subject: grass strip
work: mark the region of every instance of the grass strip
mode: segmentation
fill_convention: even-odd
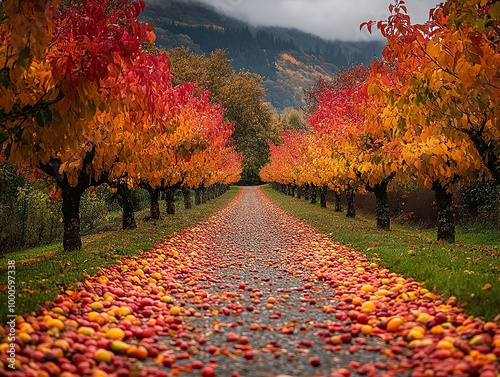
[[[371,261],[378,263],[392,271],[425,283],[426,288],[446,298],[455,297],[458,304],[463,306],[465,313],[489,320],[500,320],[500,275],[499,248],[500,232],[492,229],[457,229],[457,241],[453,244],[436,241],[436,231],[432,229],[420,229],[415,226],[404,224],[392,224],[392,230],[388,232],[377,230],[374,216],[359,214],[354,219],[345,217],[345,213],[335,213],[332,206],[325,208],[286,195],[274,190],[269,186],[264,186],[264,191],[285,210],[332,237],[334,241],[349,245],[361,252]]]
[[[96,273],[101,269],[119,262],[122,257],[135,255],[154,246],[161,238],[179,231],[208,217],[220,209],[237,194],[238,188],[234,187],[220,197],[186,211],[181,201],[176,204],[176,215],[164,215],[161,220],[151,221],[145,220],[150,210],[139,211],[135,213],[138,228],[133,230],[121,230],[121,219],[119,214],[106,226],[106,230],[82,236],[83,249],[75,252],[64,252],[61,243],[13,252],[1,257],[0,262],[0,323],[6,323],[7,314],[7,272],[8,260],[15,260],[16,298],[16,314],[27,314],[37,310],[40,305],[52,300],[63,290],[70,289],[78,282],[83,282],[85,278]]]

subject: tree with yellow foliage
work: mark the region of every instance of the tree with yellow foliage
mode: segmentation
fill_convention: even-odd
[[[388,40],[383,55],[392,68],[393,76],[399,81],[399,85],[385,90],[387,105],[386,118],[392,118],[387,129],[402,140],[404,160],[418,181],[435,191],[439,217],[438,239],[454,241],[454,225],[451,198],[453,183],[459,180],[488,179],[491,175],[498,181],[500,177],[500,127],[499,122],[500,78],[498,74],[500,65],[498,20],[500,16],[500,6],[499,2],[483,0],[447,1],[430,11],[430,20],[423,24],[412,24],[403,0],[399,0],[390,6],[391,15],[387,21],[377,23],[377,27]],[[373,23],[367,23],[369,29]]]

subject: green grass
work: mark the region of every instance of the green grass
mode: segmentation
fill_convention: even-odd
[[[292,198],[274,190],[268,185],[263,189],[287,211],[332,237],[335,241],[346,244],[363,253],[369,260],[377,262],[392,271],[425,283],[426,288],[446,298],[454,296],[459,304],[464,306],[464,311],[471,315],[482,317],[487,320],[499,319],[500,309],[500,265],[499,256],[500,232],[496,230],[480,228],[467,229],[457,228],[457,242],[453,244],[436,242],[436,229],[420,229],[410,225],[392,224],[390,232],[384,232],[376,229],[375,218],[360,214],[354,219],[346,218],[345,213],[335,213],[331,204],[329,208],[322,208],[318,205],[314,205],[302,199]],[[491,289],[482,290],[485,284],[491,284]]]
[[[82,237],[83,247],[81,251],[73,252],[64,252],[61,243],[24,250],[7,254],[0,258],[0,319],[0,323],[4,323],[7,315],[7,270],[8,260],[15,260],[16,294],[16,314],[27,314],[37,310],[39,306],[54,299],[61,289],[70,289],[75,283],[84,281],[86,276],[95,274],[100,268],[109,266],[114,263],[118,263],[122,257],[134,255],[155,245],[162,237],[172,234],[206,218],[218,210],[227,202],[236,195],[238,188],[234,187],[221,197],[198,206],[193,206],[192,210],[185,210],[181,201],[176,204],[176,215],[163,215],[162,219],[157,221],[144,221],[145,217],[149,214],[149,209],[135,213],[138,229],[124,231],[120,229],[121,223],[121,214],[117,213],[113,216],[109,223],[105,224],[105,231],[96,232]]]

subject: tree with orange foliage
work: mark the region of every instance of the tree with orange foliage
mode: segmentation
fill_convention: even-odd
[[[45,54],[55,29],[54,17],[58,2],[47,0],[27,0],[22,2],[13,0],[4,0],[0,5],[0,145],[12,138],[18,138],[22,136],[23,130],[23,123],[33,117],[41,124],[51,123],[48,106],[59,99],[59,93],[56,81],[51,72],[52,68],[45,59]]]
[[[401,0],[390,6],[391,15],[387,21],[376,24],[388,41],[383,53],[385,59],[392,64],[394,75],[400,82],[399,86],[386,91],[388,107],[386,113],[392,113],[392,132],[402,139],[406,162],[417,179],[435,191],[438,210],[438,239],[454,242],[454,222],[451,201],[453,183],[460,179],[466,181],[488,178],[490,174],[498,181],[500,177],[499,155],[500,135],[499,118],[500,80],[498,73],[500,66],[498,21],[500,14],[500,4],[493,1],[468,0],[462,1],[448,1],[431,10],[429,22],[413,25],[406,11],[405,2]]]
[[[371,64],[369,75],[362,87],[364,94],[358,104],[357,111],[364,115],[363,126],[358,134],[354,134],[354,141],[357,145],[359,153],[357,156],[356,173],[365,186],[366,190],[374,193],[376,200],[376,210],[377,228],[384,230],[390,230],[390,216],[388,196],[388,190],[390,185],[395,183],[402,184],[410,181],[410,170],[402,157],[400,136],[393,132],[394,121],[398,121],[395,114],[388,105],[386,92],[395,89],[401,84],[393,74],[391,66],[382,61],[376,61]]]
[[[320,198],[320,205],[326,208],[326,197],[328,189],[333,187],[333,183],[336,175],[335,166],[335,161],[331,152],[330,147],[326,139],[313,132],[308,132],[303,135],[304,140],[302,149],[302,155],[300,161],[300,169],[299,186],[304,186],[313,187],[319,190]]]
[[[281,133],[281,142],[277,144],[268,141],[270,152],[270,160],[260,171],[260,178],[266,182],[273,182],[279,184],[283,192],[292,195],[293,189],[299,185],[306,183],[303,179],[303,164],[304,148],[306,140],[305,135],[295,130],[289,130]]]
[[[204,193],[204,202],[207,198],[207,190],[215,197],[216,186],[221,183],[220,174],[224,169],[224,161],[226,150],[231,142],[231,137],[233,130],[233,125],[224,121],[224,109],[210,101],[210,94],[208,90],[203,90],[194,97],[189,120],[189,134],[184,135],[185,142],[183,145],[184,149],[176,165],[180,180],[176,179],[171,192],[179,188],[197,190],[198,194]]]
[[[382,33],[388,40],[384,55],[388,61],[397,63],[400,80],[405,86],[405,91],[398,101],[404,120],[419,127],[424,133],[426,127],[443,133],[458,143],[465,138],[471,141],[495,180],[500,181],[500,102],[500,78],[498,74],[500,67],[500,29],[498,25],[500,17],[500,5],[497,1],[483,0],[449,1],[430,11],[430,21],[421,25],[412,24],[408,15],[403,1],[398,1],[392,8],[392,15],[387,22],[378,25]]]
[[[414,134],[406,133],[403,142],[402,154],[405,161],[411,168],[417,181],[435,192],[438,220],[438,240],[443,240],[449,242],[455,242],[455,226],[453,205],[453,185],[459,182],[470,183],[474,178],[478,178],[487,172],[471,142],[466,139],[460,143],[456,143],[444,135],[436,135]]]
[[[33,89],[34,97],[27,98],[25,92],[12,90],[6,97],[13,96],[13,101],[2,102],[2,149],[9,161],[24,166],[38,167],[54,178],[62,191],[64,231],[63,244],[65,250],[81,249],[79,210],[80,198],[86,188],[103,183],[111,169],[121,170],[124,163],[116,160],[124,141],[133,142],[128,136],[132,134],[138,118],[151,116],[153,103],[143,79],[153,66],[160,64],[156,58],[142,58],[140,49],[142,41],[153,39],[150,27],[138,23],[137,17],[144,5],[143,1],[124,3],[124,8],[114,8],[105,0],[90,0],[58,8],[53,14],[54,30],[49,44],[40,48],[40,53],[30,59],[33,67],[37,64],[44,69],[30,69],[21,78],[20,86]],[[2,23],[8,23],[15,17],[27,17],[29,10],[22,8],[17,10],[17,16],[8,16]],[[30,111],[23,111],[21,116],[5,116],[18,108],[22,104]],[[2,44],[4,55],[15,48],[10,46],[17,41],[9,40],[7,45]],[[17,72],[15,66],[10,68],[11,75]]]

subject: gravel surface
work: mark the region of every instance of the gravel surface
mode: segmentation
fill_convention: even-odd
[[[213,299],[205,316],[191,320],[187,324],[195,328],[192,338],[199,338],[202,334],[207,341],[206,346],[200,349],[196,343],[191,352],[205,362],[209,356],[207,346],[227,347],[229,352],[215,357],[217,375],[230,376],[236,372],[243,376],[275,376],[279,375],[302,376],[329,376],[332,370],[349,367],[349,362],[356,361],[362,364],[380,362],[380,367],[387,368],[398,363],[382,353],[385,342],[377,338],[360,336],[364,348],[354,351],[349,349],[358,343],[354,341],[335,347],[326,343],[334,333],[342,334],[350,331],[335,331],[332,327],[338,322],[332,314],[323,310],[323,306],[339,304],[333,288],[316,280],[309,269],[303,268],[302,262],[314,264],[314,260],[300,254],[301,249],[308,249],[316,242],[329,242],[324,236],[281,210],[257,188],[243,188],[239,197],[220,214],[210,227],[205,239],[210,253],[208,259],[214,261],[209,268],[212,281],[203,283],[202,287]],[[226,342],[229,332],[248,338],[248,342]],[[276,300],[272,308],[265,308],[269,298]],[[309,358],[318,358],[319,366],[313,366]],[[212,315],[212,310],[219,310],[217,317]],[[223,308],[228,308],[227,316],[222,313]],[[236,350],[243,351],[240,355]]]

